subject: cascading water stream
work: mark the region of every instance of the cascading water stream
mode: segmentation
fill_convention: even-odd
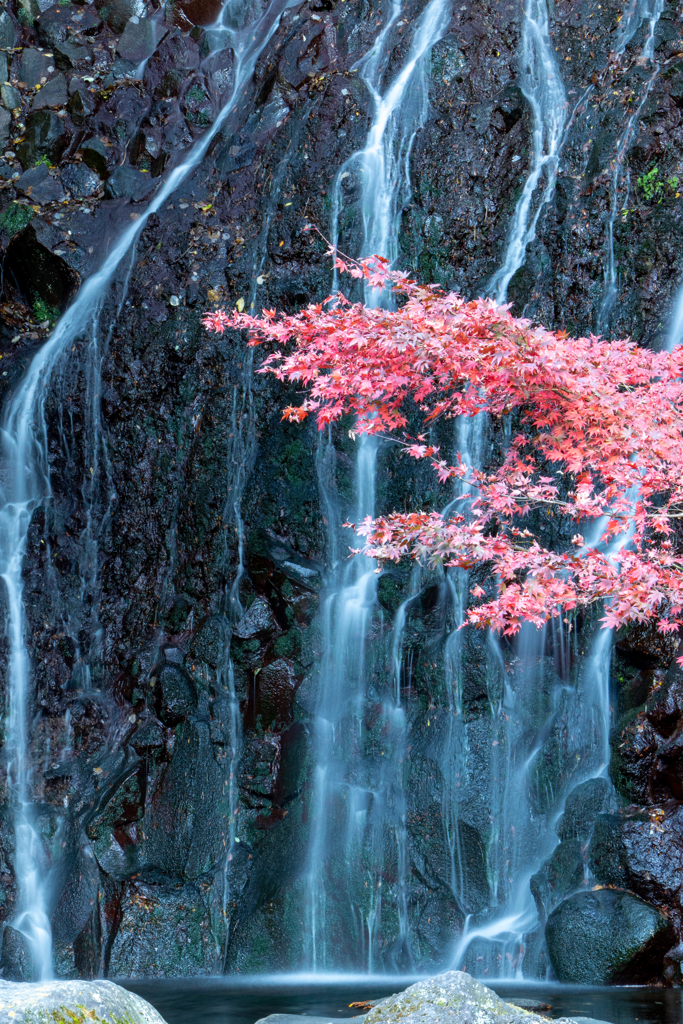
[[[660,71],[659,65],[654,61],[654,34],[664,6],[663,0],[641,1],[632,5],[622,18],[615,56],[621,56],[643,22],[647,20],[648,28],[640,59],[643,64],[654,63],[654,69],[645,84],[636,108],[628,119],[624,130],[617,142],[616,153],[612,166],[612,175],[610,183],[610,206],[606,227],[606,239],[605,243],[606,259],[603,294],[598,314],[597,327],[599,333],[606,333],[609,329],[610,320],[619,292],[618,271],[614,247],[614,227],[619,210],[618,197],[624,163],[631,145],[634,132],[642,111]],[[628,201],[628,191],[621,208],[626,209]],[[630,180],[627,172],[627,191]]]
[[[612,637],[607,630],[599,634],[575,688],[557,680],[549,686],[543,678],[548,631],[525,628],[518,640],[513,670],[506,669],[497,643],[490,642],[492,666],[498,661],[503,694],[499,704],[491,708],[496,724],[496,754],[492,757],[491,826],[488,869],[492,895],[491,906],[483,921],[469,918],[454,954],[453,967],[466,966],[480,974],[521,977],[523,960],[535,954],[527,951],[538,920],[529,880],[558,842],[553,829],[569,793],[580,783],[605,773],[609,758],[609,655]],[[508,283],[523,263],[527,245],[533,239],[541,208],[552,197],[562,142],[567,130],[564,91],[548,34],[547,9],[526,5],[522,36],[524,92],[534,111],[534,162],[515,212],[503,264],[492,280],[489,290],[499,303],[506,301]],[[621,53],[645,17],[650,23],[642,57],[653,60],[654,32],[662,8],[658,0],[652,7],[639,3],[622,23],[619,47]],[[563,767],[550,792],[541,793],[539,767],[547,744],[558,746]],[[619,143],[610,228],[616,214],[616,193],[619,171],[630,142],[632,130],[657,73],[657,67]],[[545,166],[547,187],[532,216],[532,199]],[[538,689],[547,689],[544,706],[537,705]],[[607,274],[616,279],[612,249]],[[609,552],[628,542],[626,537],[615,540]],[[555,732],[560,721],[568,723],[563,733]],[[564,629],[559,623],[559,641],[564,642]],[[540,963],[531,965],[532,971],[539,969]]]
[[[236,54],[232,91],[209,130],[192,148],[186,158],[171,172],[143,213],[125,230],[100,269],[83,284],[75,301],[60,319],[48,341],[35,356],[23,380],[6,407],[2,431],[2,488],[0,496],[0,570],[7,592],[7,632],[10,644],[7,731],[8,780],[13,803],[16,841],[14,866],[19,892],[19,906],[13,924],[26,938],[38,978],[50,978],[52,970],[50,912],[53,895],[50,890],[50,858],[36,827],[32,791],[29,727],[28,723],[31,704],[29,653],[27,647],[22,571],[29,527],[34,510],[50,498],[51,488],[46,446],[45,402],[53,371],[78,337],[92,333],[107,290],[121,262],[134,245],[149,218],[200,163],[218,131],[239,102],[260,55],[278,25],[279,18],[294,0],[273,0],[264,12],[257,11],[249,25],[240,19],[241,12],[231,0],[222,12],[226,26],[219,27],[225,42]]]
[[[442,745],[441,769],[444,782],[442,797],[442,817],[450,859],[450,886],[457,905],[466,913],[465,876],[460,829],[460,806],[467,786],[469,737],[463,714],[463,634],[461,627],[465,621],[469,591],[469,572],[459,569],[448,569],[444,575],[451,622],[451,628],[446,640],[444,652],[444,676],[448,705],[448,714],[444,741]],[[456,447],[461,463],[471,468],[481,468],[483,461],[488,418],[484,412],[472,417],[459,417],[456,422]],[[450,510],[457,502],[461,512],[467,489],[462,481],[458,481],[453,499],[443,513],[446,518]]]
[[[396,876],[389,904],[399,923],[391,959],[396,965],[409,966],[406,879],[407,872],[405,805],[402,777],[406,743],[406,724],[398,680],[395,694],[377,694],[366,657],[366,636],[377,611],[375,562],[357,554],[351,561],[337,566],[324,607],[324,669],[320,676],[314,727],[315,767],[306,886],[306,964],[314,970],[343,966],[364,966],[371,972],[379,966],[377,936],[388,903],[382,889],[387,873]],[[346,160],[335,180],[331,238],[337,245],[344,211],[341,195],[343,181],[353,173],[359,176],[361,188],[361,256],[382,255],[393,264],[397,258],[400,208],[410,194],[409,158],[413,140],[428,111],[425,65],[431,49],[447,29],[449,0],[431,0],[417,21],[406,59],[389,85],[383,89],[382,81],[391,51],[389,39],[402,14],[401,2],[393,2],[386,22],[368,53],[356,66],[372,100],[373,116],[365,147]],[[355,522],[375,514],[376,441],[363,434],[357,444]],[[331,490],[330,469],[334,462],[329,443],[319,454],[320,490],[328,511],[338,504]],[[378,727],[368,737],[366,701],[371,690],[379,704]],[[374,307],[387,300],[380,294],[366,288],[365,303]],[[331,519],[331,552],[336,552],[336,514]]]
[[[531,107],[533,119],[533,155],[531,168],[514,212],[502,264],[489,283],[487,291],[500,304],[506,302],[509,283],[524,262],[528,245],[533,241],[541,212],[553,196],[567,117],[567,100],[549,32],[548,9],[545,0],[526,0],[523,17],[520,65],[520,83],[523,94]],[[544,175],[545,186],[533,209],[534,197]]]

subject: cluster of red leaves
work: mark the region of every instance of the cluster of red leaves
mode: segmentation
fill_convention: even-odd
[[[518,413],[524,431],[513,437],[502,466],[488,473],[449,463],[423,438],[403,442],[408,455],[431,460],[441,482],[460,477],[472,491],[446,519],[437,513],[394,514],[363,524],[367,553],[381,560],[408,556],[467,569],[486,562],[498,582],[495,594],[474,587],[476,602],[468,611],[470,622],[511,633],[524,621],[540,624],[555,615],[600,601],[605,603],[605,626],[654,619],[663,633],[683,624],[683,560],[674,544],[674,521],[683,514],[683,346],[671,353],[654,353],[625,340],[607,342],[596,337],[572,338],[517,318],[490,300],[465,301],[461,296],[416,284],[378,258],[346,262],[334,256],[338,269],[366,279],[370,287],[391,289],[399,300],[397,309],[369,308],[339,296],[289,317],[266,310],[260,317],[219,311],[203,318],[209,330],[248,329],[253,343],[267,342],[274,346],[260,370],[303,386],[307,396],[301,405],[287,408],[283,416],[296,422],[315,412],[320,428],[348,413],[356,415],[358,433],[400,431],[406,427],[406,402],[416,402],[427,425],[439,417],[474,416],[483,410],[496,418]],[[572,551],[548,552],[522,524],[530,510],[540,508],[578,524],[597,520],[594,543],[587,545],[577,533]]]

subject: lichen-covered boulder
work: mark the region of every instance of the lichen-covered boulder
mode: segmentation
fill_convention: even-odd
[[[547,1018],[502,1000],[491,990],[465,972],[449,971],[412,985],[402,992],[378,1001],[364,1018],[354,1018],[372,1024],[457,1024],[547,1024]],[[327,1017],[312,1018],[287,1014],[274,1014],[260,1020],[256,1024],[327,1024]],[[573,1018],[559,1018],[553,1024],[574,1024]]]
[[[542,1024],[546,1019],[503,1000],[494,992],[465,972],[450,971],[412,985],[403,992],[382,1000],[371,1009],[364,1019],[369,1024],[392,1024],[399,1021],[403,1024],[523,1024]],[[555,1024],[567,1024],[567,1020],[563,1018]]]
[[[33,984],[4,982],[0,980],[0,1021],[16,1024],[61,1024],[66,1021],[70,1024],[166,1024],[158,1012],[142,998],[108,981],[52,981]]]

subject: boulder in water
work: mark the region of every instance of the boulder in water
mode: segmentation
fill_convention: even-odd
[[[108,981],[75,981],[52,981],[33,984],[22,984],[0,981],[0,1020],[12,1019],[12,1024],[27,1024],[37,1019],[51,1021],[63,1015],[54,1011],[68,1010],[68,1019],[75,1024],[109,1024],[115,1020],[124,1020],[133,1024],[165,1024],[164,1020],[156,1010],[142,998]]]
[[[547,1019],[503,1000],[491,990],[465,972],[450,971],[412,985],[404,991],[377,1002],[363,1019],[370,1024],[452,1024],[541,1024],[546,1024]],[[312,1020],[323,1024],[327,1018],[311,1018],[286,1014],[274,1014],[260,1020],[258,1024],[297,1024]],[[559,1018],[554,1024],[570,1024],[571,1018]]]
[[[664,955],[674,941],[673,929],[668,919],[653,906],[623,890],[604,889],[578,893],[562,902],[549,916],[545,933],[551,963],[560,982],[598,985],[620,983],[638,984],[653,981],[661,975]]]
[[[370,1024],[392,1024],[399,1021],[403,1024],[508,1024],[539,1024],[547,1019],[538,1016],[503,1000],[494,992],[465,972],[459,971],[450,971],[412,985],[403,992],[379,1001],[363,1019]]]

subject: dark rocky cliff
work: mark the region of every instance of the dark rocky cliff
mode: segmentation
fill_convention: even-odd
[[[368,133],[368,98],[352,65],[369,47],[385,11],[367,0],[312,0],[289,9],[257,65],[254,80],[196,172],[149,221],[104,304],[98,338],[80,338],[54,378],[45,411],[54,494],[33,517],[25,569],[35,696],[31,750],[42,835],[56,848],[54,935],[59,974],[129,976],[275,970],[302,966],[302,862],[311,816],[310,688],[321,654],[320,619],[330,528],[319,481],[326,452],[313,427],[282,424],[285,390],[255,373],[243,338],[208,336],[198,322],[206,307],[243,303],[291,310],[327,294],[332,279],[323,244],[303,228],[308,221],[329,231],[334,175]],[[41,0],[25,0],[0,16],[2,234],[1,393],[9,394],[56,318],[179,157],[210,123],[230,86],[231,56],[215,53],[211,0],[177,0],[162,9],[138,0],[44,6]],[[509,221],[531,160],[530,114],[516,80],[520,10],[502,2],[455,4],[448,32],[431,53],[430,113],[411,150],[412,198],[402,213],[402,265],[468,295],[477,295],[501,261]],[[561,898],[581,888],[589,865],[598,884],[626,889],[666,912],[672,926],[642,978],[680,981],[681,893],[681,677],[668,667],[674,653],[624,641],[615,661],[613,785],[584,792],[560,829],[561,845],[531,882],[543,923]],[[612,55],[621,4],[564,0],[550,13],[572,116],[555,193],[509,292],[515,311],[577,334],[596,329],[603,288],[610,182],[624,124],[652,71],[638,62],[643,28],[619,59]],[[448,616],[437,582],[429,581],[409,609],[404,645],[403,693],[411,728],[408,834],[412,947],[399,949],[390,911],[380,932],[379,968],[446,967],[453,934],[492,900],[486,862],[488,809],[473,795],[462,806],[460,840],[468,860],[459,904],[445,882],[447,851],[441,819],[443,792],[431,736],[447,716],[441,668]],[[659,20],[654,47],[660,66],[623,162],[631,183],[614,225],[620,292],[609,333],[661,345],[683,270],[679,259],[683,207],[673,178],[683,179],[683,26],[672,4]],[[471,636],[465,646],[464,716],[479,745],[473,774],[487,771],[493,725],[483,637]],[[384,508],[440,502],[438,486],[382,453],[379,501]],[[373,646],[377,677],[388,674],[390,618],[409,591],[404,570],[381,577]],[[11,819],[6,805],[0,826],[2,918],[11,921],[15,901]],[[336,487],[343,519],[350,509],[354,445],[341,428],[336,434]],[[342,240],[353,251],[359,183],[351,173],[343,182]],[[535,664],[543,694],[572,672],[549,646]],[[7,926],[1,956],[6,977],[28,972],[20,935]],[[546,970],[540,939],[530,936],[530,970]],[[588,624],[572,655],[579,661],[592,633]],[[511,650],[504,652],[511,672],[528,671]],[[357,950],[339,948],[341,966],[353,964]],[[405,33],[421,8],[406,6]]]

